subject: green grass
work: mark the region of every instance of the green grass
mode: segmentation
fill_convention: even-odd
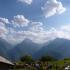
[[[49,62],[47,63],[53,65],[52,69],[49,70],[64,70],[63,68],[65,64],[70,64],[70,58],[67,58],[67,59],[55,61]],[[23,68],[17,69],[13,69],[16,70],[36,70],[32,68],[34,67],[31,67],[31,69],[26,69],[28,68],[22,69]],[[43,68],[45,68],[44,65],[46,62],[41,64],[43,65]],[[18,64],[23,64],[21,63],[25,64],[22,62],[18,62]],[[58,68],[56,69],[56,66],[57,64]],[[44,69],[43,69],[41,70],[46,70]]]

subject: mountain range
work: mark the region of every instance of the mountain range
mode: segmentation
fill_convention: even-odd
[[[8,53],[8,51],[12,49],[12,45],[10,44],[5,40],[1,38],[0,39],[0,56],[2,56],[6,58],[9,58]]]
[[[0,39],[0,56],[2,56],[9,59],[13,61],[15,61],[19,60],[22,56],[27,55],[32,55],[33,57],[33,58],[37,59],[42,57],[43,56],[50,56],[54,57],[58,59],[62,59],[68,57],[70,57],[70,40],[65,39],[61,38],[57,38],[51,41],[47,44],[48,43],[41,45],[42,44],[37,44],[33,42],[32,41],[27,39],[22,42],[19,44],[15,45],[15,46],[10,44],[3,39]]]
[[[25,40],[19,44],[18,43],[15,47],[14,45],[14,48],[9,51],[10,54],[12,59],[14,60],[15,58],[15,61],[19,59],[21,59],[19,58],[25,55],[32,55],[40,49],[41,45],[39,45],[35,43],[34,43],[30,40],[27,39]]]
[[[36,58],[39,58],[43,56],[51,56],[57,59],[62,59],[68,57],[70,57],[70,40],[60,38],[56,38],[56,39],[52,41],[46,46],[47,45],[44,46],[34,54],[35,59]]]

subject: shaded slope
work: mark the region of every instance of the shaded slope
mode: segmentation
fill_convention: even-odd
[[[70,40],[63,39],[57,38],[51,42],[46,46],[46,45],[37,52],[34,54],[35,59],[36,58],[40,58],[42,56],[47,55],[52,56],[58,59],[61,59],[65,57],[70,57]]]

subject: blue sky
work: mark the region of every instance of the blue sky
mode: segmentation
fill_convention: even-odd
[[[0,0],[0,16],[3,17],[11,19],[13,18],[13,16],[20,14],[25,16],[27,18],[34,21],[36,20],[39,21],[44,22],[45,25],[47,25],[47,24],[51,26],[56,26],[61,24],[65,24],[65,22],[69,23],[70,21],[69,19],[68,21],[70,14],[69,3],[70,1],[68,0],[58,0],[62,2],[65,8],[68,8],[65,10],[67,11],[60,15],[55,15],[47,19],[43,16],[43,12],[42,12],[41,8],[45,3],[47,0],[33,0],[32,4],[30,5],[25,4],[27,3],[21,3],[17,1],[19,0]],[[51,23],[52,21],[53,23],[54,24]]]
[[[69,29],[70,25],[70,10],[69,6],[70,8],[69,2],[70,4],[70,0],[0,0],[0,37],[8,41],[9,43],[9,41],[13,41],[14,43],[18,43],[28,38],[29,39],[30,39],[36,43],[44,43],[50,40],[55,38],[56,37],[64,38],[69,39],[70,39],[69,35],[70,31]]]

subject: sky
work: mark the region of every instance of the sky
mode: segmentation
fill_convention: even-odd
[[[41,44],[45,43],[58,37],[58,38],[62,38],[69,39],[70,41],[70,18],[69,20],[70,16],[70,0],[0,0],[0,38],[4,39],[8,42],[13,44],[17,44],[25,40],[25,39],[29,39],[36,43]]]

